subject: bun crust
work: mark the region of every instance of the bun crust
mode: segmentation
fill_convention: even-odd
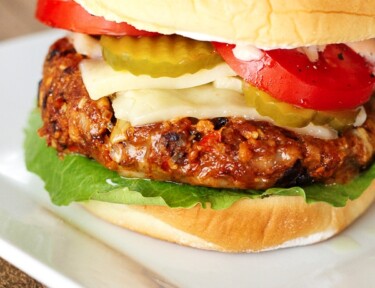
[[[325,203],[306,204],[302,197],[274,197],[252,200],[245,199],[237,202],[229,208],[224,210],[213,210],[209,208],[204,209],[199,205],[189,209],[178,208],[174,209],[162,206],[133,206],[92,201],[85,203],[84,206],[92,213],[112,223],[153,237],[188,246],[204,249],[226,252],[253,252],[311,244],[324,240],[340,232],[350,224],[370,206],[375,197],[375,182],[355,201],[349,201],[345,207],[337,208]]]
[[[159,32],[166,34],[179,33],[184,33],[193,38],[198,34],[209,35],[218,41],[233,43],[246,43],[262,47],[274,48],[279,47],[295,47],[336,43],[345,43],[363,40],[375,37],[375,6],[372,0],[327,1],[323,0],[233,0],[228,1],[200,0],[166,0],[161,2],[157,0],[74,0],[84,6],[91,14],[102,16],[111,21],[126,22],[140,29]]]

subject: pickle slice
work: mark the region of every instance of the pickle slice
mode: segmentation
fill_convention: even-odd
[[[245,98],[247,105],[256,109],[260,115],[264,116],[268,116],[274,120],[276,124],[286,127],[297,127],[295,128],[303,127],[309,124],[313,117],[316,112],[313,110],[300,108],[280,101],[272,97],[265,92],[262,91],[245,83],[243,87]]]
[[[104,58],[111,67],[116,70],[126,70],[135,75],[147,74],[154,78],[163,77],[177,77],[189,73],[194,73],[202,69],[210,69],[223,61],[221,57],[218,55],[210,42],[199,41],[176,35],[161,35],[153,37],[138,37],[126,36],[119,38],[108,36],[102,36],[100,41],[102,48]]]
[[[322,125],[327,124],[336,130],[341,131],[352,126],[353,126],[360,111],[359,109],[349,109],[351,110],[335,111],[318,111],[312,120],[313,123],[317,125]]]
[[[296,106],[277,100],[268,94],[244,82],[243,85],[243,91],[247,105],[256,109],[260,115],[271,117],[279,126],[300,128],[306,126],[311,122],[316,125],[327,125],[338,131],[341,131],[352,126],[355,122],[360,110],[356,109],[337,111],[317,111],[309,109],[300,108]]]

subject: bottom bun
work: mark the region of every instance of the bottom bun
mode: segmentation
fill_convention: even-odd
[[[307,204],[302,197],[287,196],[253,200],[245,199],[237,202],[228,209],[220,210],[214,210],[210,208],[203,208],[199,205],[189,209],[181,208],[170,208],[163,206],[142,206],[115,204],[95,201],[86,202],[84,206],[92,213],[109,222],[146,235],[176,243],[197,248],[227,252],[257,252],[267,250],[311,244],[324,240],[340,232],[362,214],[371,204],[375,197],[375,181],[359,198],[353,201],[349,201],[345,207],[337,208],[323,202]]]

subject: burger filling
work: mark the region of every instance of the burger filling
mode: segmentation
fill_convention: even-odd
[[[264,50],[221,43],[195,40],[176,35],[167,36],[138,30],[125,23],[112,23],[110,32],[93,27],[95,34],[107,34],[93,37],[75,33],[52,44],[45,62],[43,78],[40,85],[38,101],[43,123],[38,133],[59,153],[60,159],[48,155],[51,165],[60,165],[66,174],[71,161],[82,163],[84,174],[99,188],[92,193],[79,187],[80,193],[66,197],[59,193],[68,188],[55,190],[55,204],[67,204],[72,201],[95,199],[123,203],[137,203],[143,197],[172,206],[186,206],[207,202],[222,208],[244,197],[267,197],[271,195],[302,195],[309,201],[325,201],[337,206],[343,206],[348,199],[354,199],[360,195],[350,191],[363,191],[372,179],[375,168],[370,167],[374,156],[375,138],[374,102],[370,99],[375,86],[373,58],[362,46],[374,44],[333,44],[322,47]],[[55,17],[55,12],[69,3],[71,16],[77,14],[108,24],[104,19],[90,15],[73,1],[60,2],[60,8],[43,0],[37,13],[40,20],[59,27],[86,33],[86,28]],[[42,175],[47,184],[56,181],[61,185],[65,182],[57,174],[49,175],[33,161],[38,152],[29,150],[26,159],[29,169]],[[174,199],[180,190],[186,201]],[[46,148],[40,145],[40,154],[47,155]],[[367,168],[366,176],[356,177]],[[30,132],[27,141],[35,141]],[[198,186],[191,192],[191,185]]]
[[[287,187],[295,185],[307,185],[315,182],[330,183],[344,183],[356,175],[369,164],[373,156],[375,141],[373,110],[370,103],[366,106],[368,119],[361,126],[349,128],[344,127],[337,138],[328,140],[302,134],[262,121],[248,119],[239,115],[224,116],[219,114],[214,117],[199,118],[194,114],[140,125],[136,125],[127,119],[117,119],[114,111],[119,95],[112,95],[95,100],[91,99],[83,82],[80,68],[86,57],[76,52],[69,40],[65,38],[59,41],[52,46],[46,60],[43,80],[40,87],[39,104],[42,110],[44,125],[40,131],[41,136],[47,139],[48,144],[56,148],[61,153],[79,153],[94,159],[110,169],[119,171],[121,175],[221,188],[254,189],[266,189],[274,186]],[[152,113],[152,98],[147,98],[147,92],[156,97],[158,93],[147,91],[145,101],[144,90],[135,90],[134,94],[144,101],[143,106]],[[194,93],[205,92],[196,96],[201,97],[216,90],[206,84],[199,89],[190,88],[191,97],[195,97]],[[136,98],[131,98],[120,107],[124,110],[134,109]],[[176,101],[170,97],[169,102],[171,111]],[[242,105],[247,109],[244,99]],[[272,105],[265,101],[263,105]],[[162,107],[158,108],[168,114]]]

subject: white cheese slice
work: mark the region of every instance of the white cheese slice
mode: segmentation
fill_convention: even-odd
[[[226,89],[233,90],[239,93],[243,94],[242,83],[244,82],[238,77],[223,77],[217,79],[213,82],[213,86],[218,89]]]
[[[99,43],[99,41],[92,37],[85,34],[77,33],[70,33],[69,38],[74,47],[77,52],[77,53],[88,56],[90,58],[102,58],[102,49]]]
[[[147,75],[142,75],[136,76],[127,71],[115,71],[107,64],[103,60],[97,59],[89,59],[81,61],[80,68],[83,80],[83,81],[89,94],[92,99],[96,100],[102,97],[110,95],[119,91],[143,89],[184,89],[203,85],[212,82],[217,79],[228,76],[234,76],[237,74],[225,63],[220,64],[209,70],[203,69],[193,74],[186,74],[175,78],[167,77],[153,78]]]
[[[309,123],[307,126],[300,128],[288,128],[288,129],[297,133],[297,134],[301,134],[313,136],[313,137],[327,140],[332,139],[334,139],[338,137],[338,132],[332,128],[331,128],[327,126],[322,126],[314,125],[313,123]]]
[[[185,89],[172,89],[166,90],[158,89],[130,90],[117,93],[112,103],[115,113],[116,118],[128,121],[133,125],[141,125],[164,121],[182,117],[194,117],[199,119],[221,117],[235,116],[244,117],[248,119],[253,119],[270,121],[269,117],[264,117],[259,115],[254,108],[247,107],[245,101],[243,94],[237,92],[232,90],[215,88],[211,83],[206,85]]]
[[[215,88],[214,84],[209,84],[201,86],[185,89],[171,89],[167,90],[159,89],[149,89],[131,90],[118,92],[112,102],[116,118],[128,121],[134,126],[149,124],[162,121],[166,121],[182,117],[192,117],[201,119],[236,116],[245,118],[251,120],[274,122],[271,118],[262,116],[253,108],[247,106],[243,94],[233,90]],[[310,124],[304,128],[292,129],[298,133],[312,136],[323,139],[332,139],[337,138],[337,132],[328,127]]]

